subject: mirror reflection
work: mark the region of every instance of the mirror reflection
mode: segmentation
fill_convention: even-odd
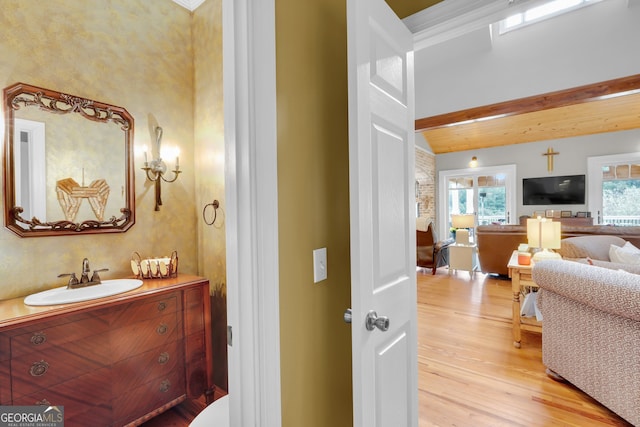
[[[109,232],[124,232],[134,223],[133,198],[132,149],[133,119],[123,108],[20,83],[5,89],[6,140],[5,173],[5,219],[7,228],[22,236]]]

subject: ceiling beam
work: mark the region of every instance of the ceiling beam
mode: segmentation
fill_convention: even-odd
[[[511,116],[584,103],[622,94],[633,91],[640,91],[640,74],[630,76],[549,93],[458,111],[415,120],[415,131],[424,131],[452,125],[466,123],[476,120]]]

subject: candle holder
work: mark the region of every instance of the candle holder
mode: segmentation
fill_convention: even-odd
[[[164,176],[167,171],[167,166],[161,157],[160,150],[163,131],[161,127],[157,126],[155,129],[156,135],[156,142],[158,154],[158,158],[153,160],[150,162],[147,161],[147,152],[144,153],[145,159],[144,165],[141,169],[146,172],[146,176],[149,181],[155,182],[155,194],[156,198],[155,211],[159,211],[162,204],[161,191],[161,182],[163,181],[169,183],[175,182],[182,171],[179,170],[179,156],[176,156],[176,160],[175,169],[171,172],[175,173],[172,179],[168,179]]]

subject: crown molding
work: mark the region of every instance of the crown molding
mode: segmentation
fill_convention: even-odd
[[[192,12],[204,2],[206,0],[172,0],[176,3]]]
[[[414,35],[414,50],[420,50],[453,39],[473,31],[479,30],[511,15],[522,11],[535,5],[544,3],[548,0],[446,0],[403,19],[404,23]]]

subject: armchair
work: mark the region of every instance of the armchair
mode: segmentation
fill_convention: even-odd
[[[454,239],[449,239],[442,241],[438,241],[437,235],[433,227],[433,223],[428,224],[427,231],[416,229],[417,266],[424,268],[431,268],[434,275],[438,267],[445,266],[449,264],[449,246],[454,243]]]

